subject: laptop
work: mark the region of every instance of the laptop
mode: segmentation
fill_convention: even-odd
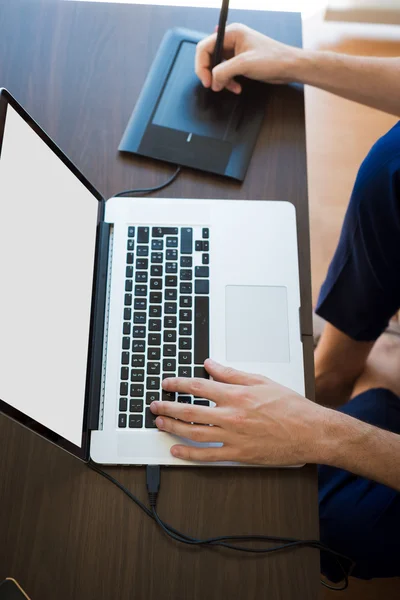
[[[161,383],[166,376],[207,377],[203,364],[207,356],[234,368],[263,374],[304,394],[303,352],[300,329],[300,300],[295,208],[288,202],[151,198],[111,198],[106,200],[6,90],[0,90],[0,352],[0,411],[82,460],[105,464],[143,465],[148,464],[180,465],[190,464],[169,454],[177,438],[156,428],[149,406],[153,399],[207,405],[207,399],[163,393]]]

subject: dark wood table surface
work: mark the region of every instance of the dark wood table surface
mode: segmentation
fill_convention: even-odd
[[[144,514],[116,488],[74,458],[1,416],[0,421],[0,578],[15,576],[34,600],[111,600],[220,600],[224,599],[315,600],[319,590],[319,555],[308,548],[271,556],[233,555],[228,551],[186,548],[171,541]],[[210,33],[218,20],[218,11],[210,9],[66,2],[58,0],[0,0],[0,84],[10,91],[55,140],[106,198],[126,187],[145,187],[162,183],[171,172],[171,166],[143,159],[122,157],[117,154],[118,144],[165,30],[178,25]],[[159,505],[160,515],[177,528],[198,537],[231,533],[259,533],[310,538],[318,537],[317,483],[315,466],[292,470],[197,468],[170,468],[163,471]],[[190,198],[278,199],[292,201],[297,208],[302,294],[305,366],[308,397],[313,396],[313,375],[309,241],[304,106],[303,89],[299,86],[271,86],[265,120],[245,182],[241,185],[224,179],[185,169],[177,181],[159,195]],[[301,22],[299,14],[240,11],[231,10],[230,21],[239,21],[290,44],[301,45]],[[110,472],[143,500],[147,500],[144,468],[109,468]],[[20,386],[22,394],[29,394],[29,381],[24,381],[22,361]]]

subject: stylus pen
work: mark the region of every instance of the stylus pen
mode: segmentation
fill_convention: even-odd
[[[217,36],[214,52],[212,60],[212,69],[217,65],[222,62],[225,31],[228,16],[229,4],[229,0],[223,0],[220,13]]]

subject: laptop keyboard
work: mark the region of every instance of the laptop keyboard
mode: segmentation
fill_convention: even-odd
[[[209,251],[210,247],[209,228],[197,227],[144,227],[128,226],[127,233],[126,272],[125,282],[118,417],[118,428],[155,428],[155,418],[148,406],[156,400],[209,405],[208,400],[162,391],[162,380],[168,377],[208,377],[202,363],[209,355]]]

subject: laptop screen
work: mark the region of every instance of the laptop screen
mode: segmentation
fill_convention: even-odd
[[[87,359],[96,235],[99,201],[95,196],[11,105],[7,103],[5,119],[0,119],[0,290],[0,399],[4,402],[53,432],[79,448],[82,448]],[[2,143],[1,132],[4,123]]]

